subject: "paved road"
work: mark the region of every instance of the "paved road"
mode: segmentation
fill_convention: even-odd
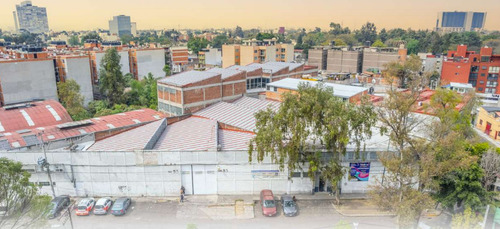
[[[362,217],[354,218],[341,216],[334,210],[330,200],[298,200],[299,215],[295,217],[284,217],[279,210],[279,216],[271,217],[264,217],[257,204],[255,208],[255,218],[246,220],[213,220],[202,217],[197,219],[195,216],[200,213],[195,210],[184,214],[192,214],[191,217],[177,217],[179,206],[177,202],[154,203],[148,202],[133,202],[131,208],[126,215],[120,217],[116,217],[112,215],[99,216],[95,215],[85,216],[73,216],[74,229],[84,229],[93,228],[98,229],[121,228],[125,229],[152,228],[177,228],[181,229],[190,228],[186,225],[193,224],[198,229],[228,229],[237,228],[248,229],[269,228],[278,229],[305,228],[309,229],[332,228],[342,222],[352,225],[353,221],[359,223],[358,228],[372,228],[376,229],[389,228],[395,228],[394,219],[390,217]],[[51,228],[70,228],[69,221],[63,226],[59,220],[51,220]],[[194,204],[192,208],[197,208]]]

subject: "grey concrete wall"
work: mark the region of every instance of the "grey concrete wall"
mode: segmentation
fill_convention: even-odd
[[[212,48],[208,51],[210,52],[205,52],[205,64],[208,65],[214,65],[221,66],[222,64],[222,54],[220,50],[216,48]]]
[[[319,70],[323,70],[325,69],[322,69],[323,54],[322,56],[323,50],[321,49],[310,49],[308,53],[308,65],[315,66],[317,66]]]
[[[30,61],[8,62],[0,62],[0,78],[5,104],[15,103],[37,99],[51,99],[58,100],[54,65],[53,60],[44,60],[42,61]]]
[[[327,59],[327,71],[333,73],[338,73],[342,72],[347,73],[358,73],[358,64],[361,60],[360,59],[359,52],[353,51],[328,50]]]
[[[163,72],[163,68],[165,65],[165,57],[164,50],[151,50],[139,51],[138,49],[137,53],[138,75],[138,79],[141,80],[151,72],[155,78],[164,77],[166,72]]]
[[[75,80],[79,84],[80,88],[80,92],[83,97],[84,95],[84,105],[86,105],[93,100],[93,89],[91,81],[92,81],[91,77],[90,64],[89,60],[86,56],[85,58],[74,58],[66,59],[66,78]]]
[[[370,68],[377,68],[381,70],[382,70],[386,69],[384,65],[390,62],[399,60],[399,56],[397,52],[374,52],[364,51],[363,56],[363,65],[362,70],[363,72]]]

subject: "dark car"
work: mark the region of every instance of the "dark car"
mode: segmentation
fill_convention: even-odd
[[[260,196],[260,202],[262,209],[262,214],[266,216],[272,216],[276,215],[277,212],[276,205],[274,198],[274,196],[271,190],[262,190]]]
[[[292,197],[288,195],[285,195],[281,197],[281,203],[283,210],[283,214],[286,216],[296,216],[298,211],[297,208],[296,202],[294,201],[293,197]]]
[[[126,214],[127,210],[131,204],[131,198],[126,197],[122,197],[122,198],[117,199],[114,203],[111,209],[111,213],[116,216],[120,216]]]
[[[62,210],[70,205],[70,200],[69,196],[56,196],[51,202],[51,204],[49,214],[49,218],[51,219],[55,218],[59,216],[61,211]]]

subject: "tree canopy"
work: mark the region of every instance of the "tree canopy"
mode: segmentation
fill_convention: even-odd
[[[90,117],[83,104],[84,98],[80,93],[80,87],[76,81],[72,79],[68,79],[64,82],[57,82],[57,88],[58,96],[61,103],[66,109],[74,121],[78,121],[84,119],[90,118]]]
[[[187,44],[188,49],[192,51],[193,53],[198,54],[200,50],[207,48],[207,47],[210,42],[204,38],[194,37],[190,39],[189,40]]]
[[[102,60],[100,68],[99,81],[99,91],[103,94],[110,105],[118,104],[122,102],[126,83],[125,79],[121,71],[120,57],[115,47],[107,50],[105,55]]]

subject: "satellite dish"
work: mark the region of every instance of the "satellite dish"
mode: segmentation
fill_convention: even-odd
[[[46,163],[46,159],[44,157],[40,157],[39,159],[38,157],[37,164],[41,166],[42,166]]]

